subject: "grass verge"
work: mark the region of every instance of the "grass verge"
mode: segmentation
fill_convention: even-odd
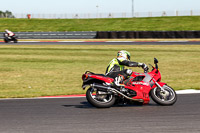
[[[10,30],[15,32],[20,31],[53,31],[177,31],[196,30],[200,30],[200,16],[180,16],[178,17],[159,17],[137,18],[118,18],[96,19],[29,19],[31,20],[25,19],[10,19],[0,18],[0,31],[3,31],[2,32],[6,29],[10,29]]]
[[[132,55],[132,60],[135,61],[149,63],[153,64],[153,58],[157,57],[159,61],[159,65],[162,76],[162,81],[167,83],[176,90],[185,89],[200,89],[200,84],[199,79],[200,75],[200,71],[199,67],[200,63],[200,45],[160,45],[141,45],[143,46],[136,45],[132,46],[130,45],[124,46],[116,45],[118,46],[104,45],[100,46],[90,45],[42,45],[44,46],[34,45],[29,46],[27,45],[1,45],[0,50],[0,98],[25,97],[34,97],[52,95],[57,95],[76,94],[85,93],[81,88],[81,75],[87,70],[89,70],[98,73],[104,73],[109,61],[116,56],[117,51],[124,49],[128,50]],[[131,68],[135,71],[142,72],[142,70],[138,68]]]

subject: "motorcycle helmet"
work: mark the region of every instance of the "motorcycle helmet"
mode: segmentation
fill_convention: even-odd
[[[130,56],[131,56],[129,52],[125,50],[122,50],[117,53],[117,58],[123,58],[125,60],[130,60]]]

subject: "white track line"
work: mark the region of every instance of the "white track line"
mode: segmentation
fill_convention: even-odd
[[[188,89],[190,90],[179,90],[175,92],[178,94],[195,94],[200,93],[200,90]]]

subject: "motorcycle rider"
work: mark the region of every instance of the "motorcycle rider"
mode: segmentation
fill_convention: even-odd
[[[6,29],[3,35],[4,35],[4,42],[7,43],[11,41],[14,41],[14,43],[17,43],[18,39],[17,41],[17,36],[15,36],[15,34],[13,32]]]
[[[12,37],[16,35],[11,31],[10,31],[7,29],[6,28],[4,35],[6,37]]]
[[[132,73],[132,70],[130,69],[124,69],[125,66],[132,67],[141,67],[145,70],[148,70],[148,66],[144,63],[134,62],[130,61],[130,58],[131,56],[129,52],[125,50],[122,50],[117,53],[117,58],[112,59],[108,66],[106,70],[106,76],[108,76],[112,78],[114,78],[113,86],[117,88],[119,87],[123,87],[124,85],[122,84],[124,80],[128,78]]]

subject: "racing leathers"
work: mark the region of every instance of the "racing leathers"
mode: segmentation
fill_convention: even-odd
[[[128,61],[130,60],[124,60],[124,58],[114,58],[109,64],[106,70],[106,76],[108,76],[115,79],[114,83],[116,86],[120,86],[120,84],[122,84],[124,80],[128,78],[132,73],[132,70],[130,69],[124,69],[124,66],[133,67],[140,67],[144,68],[148,66],[147,65],[143,63]]]

